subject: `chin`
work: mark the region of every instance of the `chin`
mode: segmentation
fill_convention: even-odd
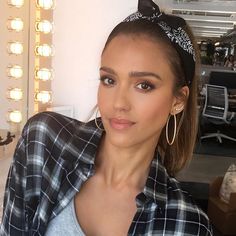
[[[106,132],[106,137],[108,142],[114,146],[121,148],[127,148],[133,146],[138,143],[137,140],[133,140],[133,137],[129,136],[131,135],[119,134],[121,133],[108,132],[107,134]]]

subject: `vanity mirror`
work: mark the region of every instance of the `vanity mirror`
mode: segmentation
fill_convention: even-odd
[[[0,50],[1,54],[0,67],[0,135],[3,139],[10,133],[19,134],[22,129],[27,119],[34,114],[45,109],[49,106],[52,99],[51,92],[51,80],[53,76],[53,71],[51,67],[51,62],[54,51],[52,45],[53,20],[53,10],[55,6],[55,1],[51,0],[37,0],[33,1],[15,0],[1,0],[0,41]]]

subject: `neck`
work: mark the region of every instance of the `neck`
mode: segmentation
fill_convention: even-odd
[[[108,141],[105,136],[103,140],[100,145],[99,153],[96,159],[96,173],[100,175],[104,181],[105,184],[111,186],[119,188],[130,186],[135,188],[141,191],[145,185],[146,181],[149,171],[151,162],[153,158],[155,152],[154,145],[150,145],[150,147],[146,145],[138,145],[134,147],[119,147],[115,146]]]

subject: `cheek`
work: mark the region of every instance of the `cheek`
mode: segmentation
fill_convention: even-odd
[[[143,121],[148,124],[156,124],[159,126],[163,127],[165,124],[170,113],[172,105],[172,98],[167,96],[158,97],[160,96],[156,97],[152,97],[154,98],[150,99],[147,101],[145,99],[139,104],[139,108],[137,108],[138,114],[141,117],[143,117]]]
[[[101,89],[99,84],[97,95],[97,104],[99,105],[101,98]]]
[[[102,103],[102,101],[105,100],[101,97],[104,97],[102,95],[100,86],[99,85],[97,96],[97,104],[99,111],[101,111]]]
[[[106,94],[108,93],[105,93],[102,87],[101,88],[101,84],[98,89],[97,98],[97,102],[98,108],[100,112],[100,113],[104,113],[104,111],[106,111],[109,106],[109,101],[110,101],[112,100],[108,98],[110,97]]]

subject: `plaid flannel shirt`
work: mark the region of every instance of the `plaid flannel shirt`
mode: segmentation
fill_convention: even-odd
[[[81,186],[88,178],[94,174],[94,161],[99,144],[102,135],[102,131],[98,129],[93,121],[84,124],[76,120],[51,112],[45,112],[36,115],[30,119],[25,126],[16,148],[14,155],[13,161],[10,168],[6,186],[4,202],[4,209],[0,234],[2,236],[9,235],[13,236],[30,235],[44,235],[49,221],[59,213],[70,201],[79,190]],[[189,195],[180,189],[177,181],[173,178],[169,177],[157,154],[152,161],[148,178],[145,186],[143,190],[136,198],[137,210],[129,229],[127,235],[198,235],[212,235],[211,227],[205,213],[197,207]]]

